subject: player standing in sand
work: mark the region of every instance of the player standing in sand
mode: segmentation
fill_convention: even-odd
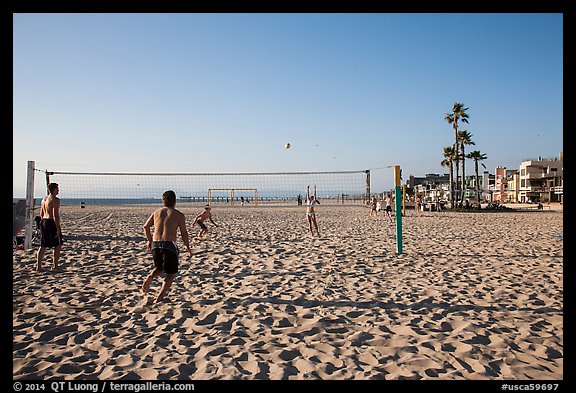
[[[369,211],[369,216],[373,216],[371,215],[377,216],[377,204],[378,204],[376,196],[373,196],[371,199],[369,206],[370,210]]]
[[[179,252],[176,242],[178,229],[180,229],[180,233],[189,254],[192,255],[189,242],[189,236],[186,228],[185,215],[181,212],[175,209],[176,199],[176,194],[172,191],[167,191],[162,194],[162,199],[164,207],[157,209],[148,219],[143,227],[147,241],[147,251],[152,253],[155,267],[147,276],[142,286],[142,292],[147,293],[154,278],[166,272],[166,275],[160,292],[155,300],[155,303],[161,302],[168,293],[178,270],[178,260]],[[151,227],[154,227],[154,235],[151,234]]]
[[[320,204],[316,196],[317,192],[317,188],[315,184],[314,188],[314,192],[313,196],[310,196],[310,187],[308,184],[306,193],[307,213],[307,218],[310,232],[311,236],[314,236],[312,225],[313,223],[316,230],[318,237],[320,237],[318,229],[318,226],[315,211],[315,207],[314,209],[315,204]]]
[[[385,208],[385,215],[389,217],[390,223],[393,223],[392,208],[392,200],[390,196],[391,195],[386,195],[385,202],[386,203]]]
[[[416,196],[415,203],[415,209],[417,214],[419,214],[421,210],[422,206],[422,201],[420,197],[421,196]]]
[[[49,183],[48,188],[49,194],[42,199],[41,204],[40,216],[41,244],[37,254],[37,260],[36,271],[40,271],[42,262],[46,248],[54,248],[53,253],[53,259],[52,270],[58,269],[58,262],[63,242],[60,223],[60,217],[59,213],[60,207],[60,199],[56,196],[59,192],[59,187],[57,183]]]
[[[200,226],[201,230],[197,237],[200,239],[205,239],[206,236],[208,232],[208,228],[207,227],[204,223],[204,221],[208,219],[209,220],[216,226],[219,226],[212,220],[211,207],[208,205],[205,206],[205,211],[197,216],[194,221],[192,225],[198,224]]]

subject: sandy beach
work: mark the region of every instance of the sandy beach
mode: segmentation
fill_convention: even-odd
[[[366,206],[317,206],[320,239],[309,236],[304,206],[270,207],[213,207],[214,220],[220,227],[211,226],[207,241],[194,239],[199,230],[190,226],[202,207],[179,203],[176,207],[186,214],[194,256],[180,255],[180,270],[167,299],[159,304],[152,304],[162,281],[156,280],[146,296],[139,289],[153,265],[141,227],[156,206],[62,206],[61,213],[65,242],[58,271],[50,271],[51,251],[44,260],[45,271],[34,273],[36,248],[13,253],[13,379],[19,379],[268,380],[416,379],[427,380],[563,380],[563,212],[560,205],[544,211],[500,212],[416,212],[409,209],[403,219],[403,254],[396,254],[395,227],[382,216],[370,217]]]

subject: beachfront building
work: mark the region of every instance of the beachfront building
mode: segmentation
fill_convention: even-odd
[[[413,192],[413,196],[420,196],[423,201],[432,202],[436,202],[443,199],[447,201],[450,193],[450,179],[449,174],[426,174],[425,177],[417,177],[410,175],[407,185]]]
[[[482,177],[482,190],[484,198],[481,198],[481,200],[490,201],[492,201],[492,193],[491,189],[492,189],[495,183],[495,176],[494,174],[490,174],[488,171],[484,171]]]
[[[520,164],[519,177],[518,201],[522,203],[531,202],[563,202],[563,152],[561,152],[558,158],[548,158],[538,157],[538,159],[531,159],[524,161]]]
[[[475,199],[475,190],[473,187],[474,183],[475,184],[473,179],[475,175],[469,175],[464,177],[464,198],[465,200],[470,199],[470,200]]]
[[[479,185],[478,189],[480,194],[480,200],[484,202],[488,201],[492,201],[492,189],[494,188],[495,180],[495,175],[491,174],[487,171],[482,172],[484,173],[479,174],[478,179]],[[472,201],[476,201],[476,180],[475,175],[466,176],[466,198]]]
[[[519,171],[515,170],[509,170],[504,167],[499,166],[495,170],[495,179],[494,184],[491,188],[492,192],[492,201],[502,203],[516,201],[516,191],[517,187],[513,184],[514,180],[514,175]]]
[[[558,158],[546,158],[530,159],[522,162],[518,170],[514,169],[510,170],[502,166],[496,167],[494,174],[484,171],[478,178],[479,183],[480,201],[485,202],[513,203],[546,202],[563,202],[563,151]],[[411,175],[407,185],[412,191],[412,195],[419,196],[426,202],[435,202],[449,199],[449,175],[427,174],[423,177],[416,177]],[[474,175],[468,175],[465,180],[465,198],[471,201],[476,201],[476,180]]]
[[[465,177],[465,181],[464,198],[466,200],[473,201],[477,201],[476,190],[476,178],[474,174],[473,175],[469,175]],[[484,178],[480,173],[478,179],[480,185],[478,189],[480,196],[481,201],[485,199],[484,194],[487,194],[488,189],[484,191],[483,185],[485,182]]]
[[[507,185],[507,202],[514,203],[518,202],[518,198],[520,181],[520,175],[518,170],[515,170],[513,174],[508,178]]]

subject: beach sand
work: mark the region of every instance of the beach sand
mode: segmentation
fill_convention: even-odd
[[[395,227],[381,216],[369,218],[366,206],[317,206],[320,238],[309,237],[304,207],[214,207],[214,222],[207,241],[192,240],[193,258],[183,251],[180,256],[180,270],[167,299],[159,304],[152,304],[162,281],[156,280],[146,296],[139,290],[152,265],[141,226],[157,206],[88,207],[63,206],[61,213],[65,239],[59,271],[34,272],[36,248],[13,254],[13,379],[115,379],[231,380],[331,379],[554,380],[563,380],[563,238],[563,211],[557,208],[545,211],[472,213],[407,211],[403,220],[403,254],[396,254]],[[202,208],[181,203],[175,206],[186,214],[191,237],[200,231],[190,225]],[[43,263],[47,270],[53,260],[49,250]]]

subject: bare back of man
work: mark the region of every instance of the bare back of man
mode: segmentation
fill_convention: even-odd
[[[164,207],[157,210],[153,213],[153,222],[155,230],[153,237],[153,241],[171,241],[176,242],[178,229],[184,220],[184,215],[179,211],[172,208]]]
[[[59,216],[60,198],[50,195],[44,197],[41,203],[41,209],[40,214],[41,218],[50,219],[58,219],[57,225],[59,222]]]
[[[178,229],[190,255],[191,251],[189,241],[189,236],[187,231],[185,215],[171,206],[165,206],[153,212],[144,225],[144,230],[148,243],[147,247],[148,252],[152,253],[155,265],[154,269],[146,278],[142,286],[142,292],[147,293],[154,278],[159,276],[165,272],[166,274],[162,287],[155,301],[159,302],[167,295],[178,270],[178,249],[176,245]],[[151,227],[154,227],[154,235],[151,234]]]
[[[60,223],[60,199],[56,196],[60,190],[56,183],[51,183],[48,185],[49,191],[49,195],[45,196],[41,202],[40,215],[40,226],[42,235],[41,244],[36,256],[37,260],[36,270],[40,271],[42,267],[42,261],[44,257],[46,248],[53,248],[53,259],[52,270],[58,269],[58,263],[62,246],[62,237]]]

